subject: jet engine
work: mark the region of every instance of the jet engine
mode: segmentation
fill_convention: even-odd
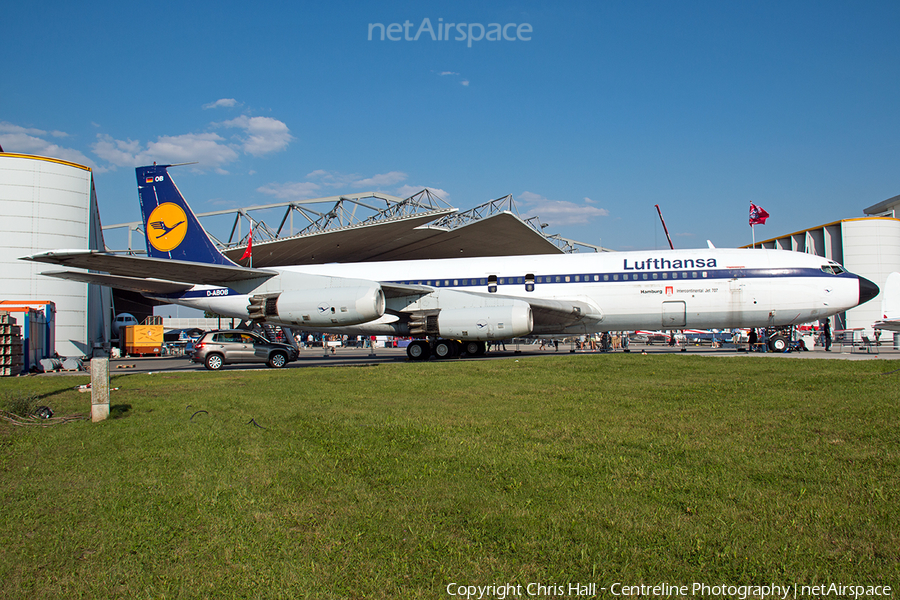
[[[332,287],[319,289],[287,290],[277,294],[251,297],[249,312],[251,318],[293,325],[316,327],[335,327],[362,324],[379,318],[385,313],[385,301],[384,294],[380,286],[373,284],[369,286]]]
[[[532,310],[528,302],[514,301],[510,304],[490,307],[450,309],[442,309],[437,318],[438,333],[442,338],[481,341],[505,339],[528,335],[532,332],[533,326]]]

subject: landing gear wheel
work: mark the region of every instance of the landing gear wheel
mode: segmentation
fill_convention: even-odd
[[[417,340],[410,343],[407,348],[407,355],[410,360],[419,361],[423,361],[428,359],[430,355],[430,347],[427,341]]]
[[[773,352],[784,352],[787,347],[787,342],[785,338],[779,335],[776,335],[769,338],[768,343],[769,350]]]
[[[442,359],[449,358],[453,356],[453,346],[454,342],[445,340],[441,340],[435,345],[434,349],[435,357],[438,359]]]
[[[464,342],[464,350],[467,356],[481,356],[485,354],[486,350],[486,346],[485,342],[475,341]]]

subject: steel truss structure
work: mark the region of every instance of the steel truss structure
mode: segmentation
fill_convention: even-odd
[[[602,247],[573,240],[554,234],[544,234],[547,223],[542,223],[538,216],[522,219],[511,194],[489,201],[469,210],[461,212],[427,188],[405,199],[378,192],[368,192],[285,202],[201,213],[197,214],[214,243],[224,252],[247,246],[252,232],[253,244],[333,232],[338,230],[405,219],[433,215],[434,220],[426,226],[430,229],[451,231],[490,217],[504,213],[512,214],[539,235],[565,253],[609,251]],[[102,227],[105,232],[123,229],[128,230],[127,249],[114,251],[136,254],[144,254],[144,234],[142,222],[130,222]],[[228,237],[213,232],[225,230],[221,227],[216,228],[208,226],[214,218],[232,215]],[[300,224],[295,224],[295,218],[300,218]],[[133,236],[134,232],[139,234],[137,241]],[[133,247],[136,240],[139,248]]]

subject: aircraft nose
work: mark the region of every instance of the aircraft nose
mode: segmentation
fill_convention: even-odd
[[[858,277],[859,281],[859,304],[863,304],[878,295],[880,291],[877,285],[871,281],[863,277]]]

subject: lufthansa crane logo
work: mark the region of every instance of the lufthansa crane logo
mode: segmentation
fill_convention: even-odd
[[[184,239],[187,231],[187,218],[183,209],[176,204],[169,202],[160,204],[157,208],[152,211],[147,221],[147,238],[151,245],[156,249],[162,252],[168,252],[178,247]]]

